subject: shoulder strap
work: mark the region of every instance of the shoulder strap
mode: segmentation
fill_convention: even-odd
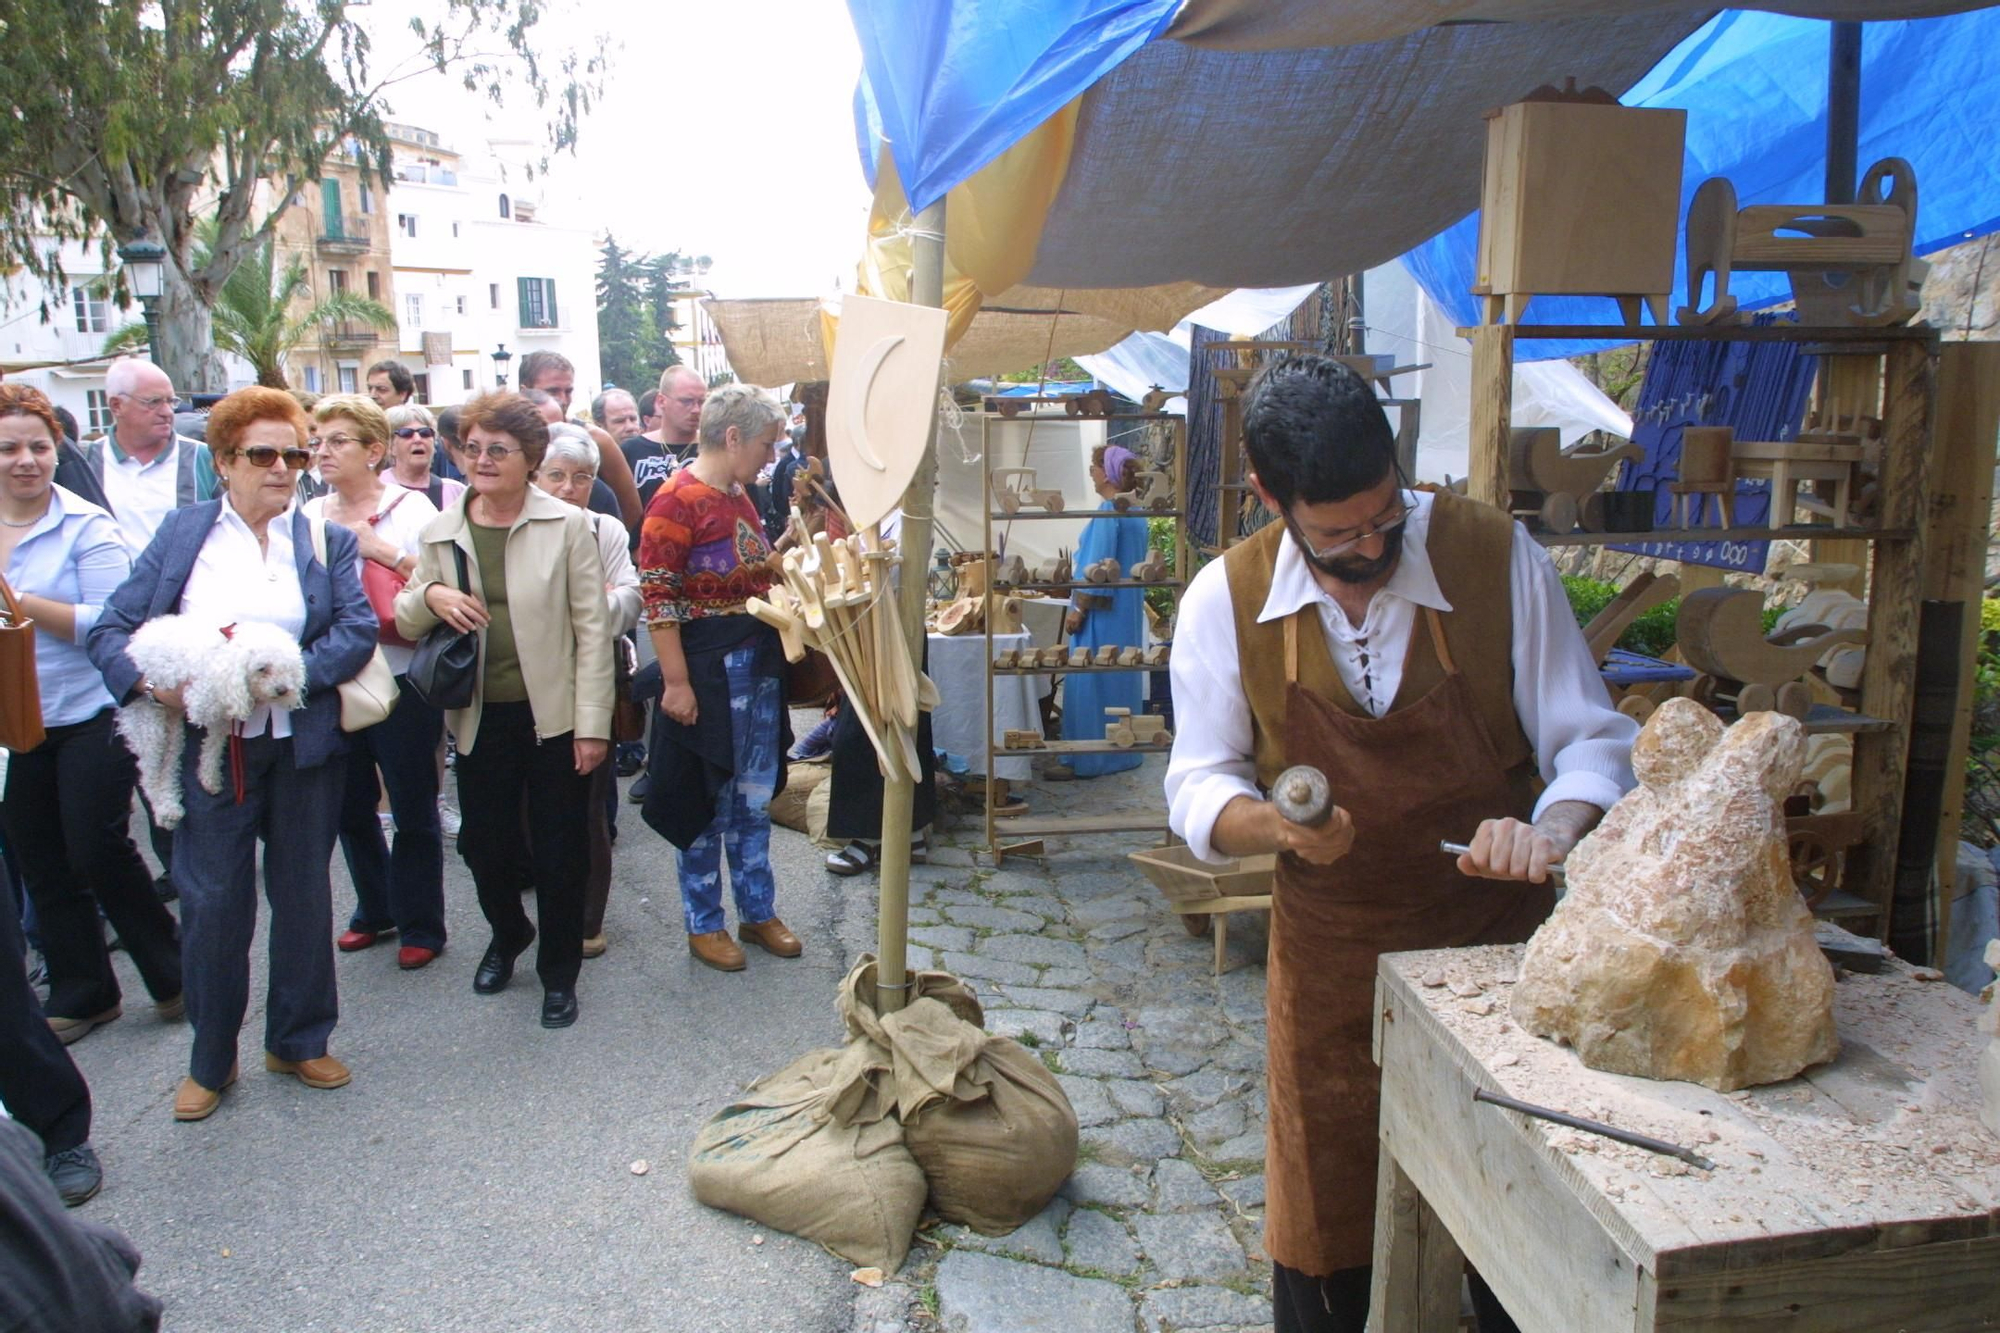
[[[369,516],[368,522],[372,526],[377,526],[385,518],[389,516],[400,503],[412,493],[406,489],[402,489],[389,506]]]

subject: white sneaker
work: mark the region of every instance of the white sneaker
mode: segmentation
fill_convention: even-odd
[[[460,812],[448,798],[441,795],[438,800],[438,810],[442,836],[449,841],[455,841],[459,836],[462,820]]]

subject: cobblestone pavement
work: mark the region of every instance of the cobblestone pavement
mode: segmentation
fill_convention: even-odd
[[[1083,1126],[1078,1169],[1046,1211],[1010,1235],[995,1238],[937,1222],[926,1229],[897,1279],[857,1300],[854,1333],[908,1333],[940,1326],[954,1333],[1126,1333],[1241,1333],[1270,1327],[1270,1267],[1259,1246],[1264,1197],[1264,920],[1252,914],[1232,919],[1228,972],[1214,976],[1211,940],[1190,936],[1124,854],[1155,841],[1142,833],[1050,841],[1046,859],[1010,858],[997,869],[983,847],[983,827],[970,821],[942,837],[928,865],[912,868],[910,965],[948,969],[975,985],[987,1010],[987,1028],[1033,1047],[1058,1076]],[[1030,790],[1037,809],[1085,808],[1093,814],[1159,806],[1162,758],[1133,772]],[[845,900],[838,928],[851,957],[875,947],[875,894],[857,891]]]

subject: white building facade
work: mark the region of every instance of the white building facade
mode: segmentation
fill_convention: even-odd
[[[560,352],[575,365],[575,409],[585,407],[601,385],[595,292],[596,244],[590,232],[552,219],[525,167],[532,146],[524,142],[489,142],[462,155],[434,132],[409,125],[391,125],[397,171],[384,213],[390,232],[399,336],[398,357],[419,381],[419,398],[435,406],[459,403],[494,386],[503,374],[507,388],[518,387],[518,368],[526,354],[540,350]]]

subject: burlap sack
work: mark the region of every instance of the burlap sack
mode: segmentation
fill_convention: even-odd
[[[1011,1039],[991,1037],[982,1030],[975,997],[954,976],[935,972],[917,974],[908,1006],[883,1016],[873,1006],[874,960],[866,955],[841,988],[840,1010],[857,1044],[865,1041],[889,1053],[892,1074],[887,1084],[908,1148],[927,1176],[932,1206],[939,1216],[994,1236],[1010,1232],[1040,1213],[1074,1169],[1078,1143],[1078,1119],[1056,1079],[1036,1056]]]
[[[871,1089],[889,1067],[884,1051],[868,1041],[852,1041],[844,1048],[814,1050],[764,1080],[702,1127],[689,1153],[690,1180],[697,1200],[821,1244],[855,1265],[894,1273],[904,1260],[925,1200],[926,1178],[902,1142],[898,1121],[886,1114]]]

